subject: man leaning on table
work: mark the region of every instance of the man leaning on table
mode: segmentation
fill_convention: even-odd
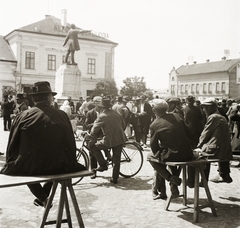
[[[206,153],[210,158],[222,160],[223,161],[218,163],[218,170],[219,174],[214,178],[211,181],[218,183],[222,182],[231,183],[232,179],[230,175],[230,167],[229,162],[232,158],[232,151],[230,141],[230,134],[228,124],[226,118],[219,113],[217,105],[215,98],[206,98],[201,105],[206,116],[206,123],[202,132],[200,136],[196,151],[200,153]],[[188,186],[193,189],[194,186],[194,172],[191,167],[189,167],[188,182]],[[204,170],[206,178],[208,181],[210,170],[210,164],[207,164],[206,169]],[[201,182],[199,186],[204,186]]]

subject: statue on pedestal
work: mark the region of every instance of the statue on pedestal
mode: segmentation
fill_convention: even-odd
[[[67,53],[65,57],[65,63],[68,64],[68,58],[71,52],[71,65],[77,65],[77,63],[75,63],[74,58],[75,51],[76,51],[80,50],[80,46],[78,40],[78,33],[87,33],[92,31],[90,30],[84,30],[76,29],[75,25],[73,24],[70,26],[71,28],[68,33],[66,37],[63,45],[64,49],[67,49]]]

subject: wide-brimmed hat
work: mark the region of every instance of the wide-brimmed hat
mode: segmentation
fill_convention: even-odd
[[[217,105],[217,102],[215,98],[211,97],[208,97],[210,98],[206,98],[202,103],[201,106],[213,106]]]
[[[16,98],[16,100],[20,99],[24,99],[24,94],[22,93],[17,93]]]
[[[42,81],[34,83],[34,85],[32,89],[33,91],[34,92],[30,93],[30,95],[45,94],[51,93],[54,97],[57,93],[56,92],[52,92],[52,90],[49,82],[45,81]]]
[[[112,106],[111,101],[110,99],[104,98],[103,98],[101,103],[97,106],[102,107],[108,108]]]

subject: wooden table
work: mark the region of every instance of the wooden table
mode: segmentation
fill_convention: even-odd
[[[219,159],[204,159],[200,160],[184,162],[169,162],[163,163],[170,166],[178,166],[181,168],[182,172],[182,180],[183,194],[178,196],[183,198],[183,205],[187,207],[187,189],[186,176],[186,172],[187,166],[191,166],[195,169],[194,186],[194,207],[193,222],[198,222],[198,214],[199,210],[210,206],[213,216],[217,216],[216,209],[215,209],[211,194],[208,185],[208,181],[207,181],[204,173],[204,169],[207,163],[218,162],[219,162]],[[202,179],[202,180],[205,191],[207,196],[208,202],[206,205],[199,205],[199,190],[200,174]],[[166,210],[168,210],[170,203],[173,198],[172,196],[168,198],[166,206]]]
[[[68,188],[70,195],[74,208],[76,215],[78,221],[79,227],[83,228],[85,227],[83,221],[78,204],[71,181],[72,178],[83,177],[92,175],[93,173],[87,170],[85,171],[81,171],[72,173],[55,175],[43,176],[11,176],[0,174],[0,188],[14,187],[24,185],[52,181],[53,185],[51,193],[46,207],[44,211],[43,217],[40,226],[40,228],[44,227],[45,225],[54,224],[56,223],[57,228],[61,227],[61,222],[67,222],[69,227],[72,228],[72,223],[68,200],[67,189]],[[62,185],[61,186],[60,197],[57,216],[56,221],[46,221],[52,204],[53,199],[55,195],[58,184]],[[66,212],[67,218],[66,220],[62,220],[64,205]]]

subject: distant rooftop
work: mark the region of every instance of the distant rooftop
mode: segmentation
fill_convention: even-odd
[[[227,71],[239,62],[240,62],[240,59],[224,59],[220,61],[211,62],[199,63],[200,64],[195,63],[191,64],[183,65],[176,70],[177,71],[179,76],[184,75],[189,75],[200,74],[218,72],[225,72]]]
[[[62,26],[61,21],[61,20],[55,17],[50,15],[46,15],[44,19],[39,21],[22,27],[18,29],[16,29],[9,33],[7,36],[13,32],[16,31],[28,32],[32,33],[48,35],[61,36],[66,36],[68,31],[69,31],[71,24],[66,22],[66,26]],[[80,34],[82,33],[78,34],[79,38],[97,41],[102,42],[111,43],[116,45],[118,44],[106,38],[105,34],[103,33],[99,35],[88,32],[90,33]],[[82,29],[80,28],[76,26],[77,29]],[[83,29],[86,30],[92,30],[90,29]]]
[[[7,42],[4,38],[4,37],[0,35],[0,61],[17,61],[15,57],[11,48]]]

